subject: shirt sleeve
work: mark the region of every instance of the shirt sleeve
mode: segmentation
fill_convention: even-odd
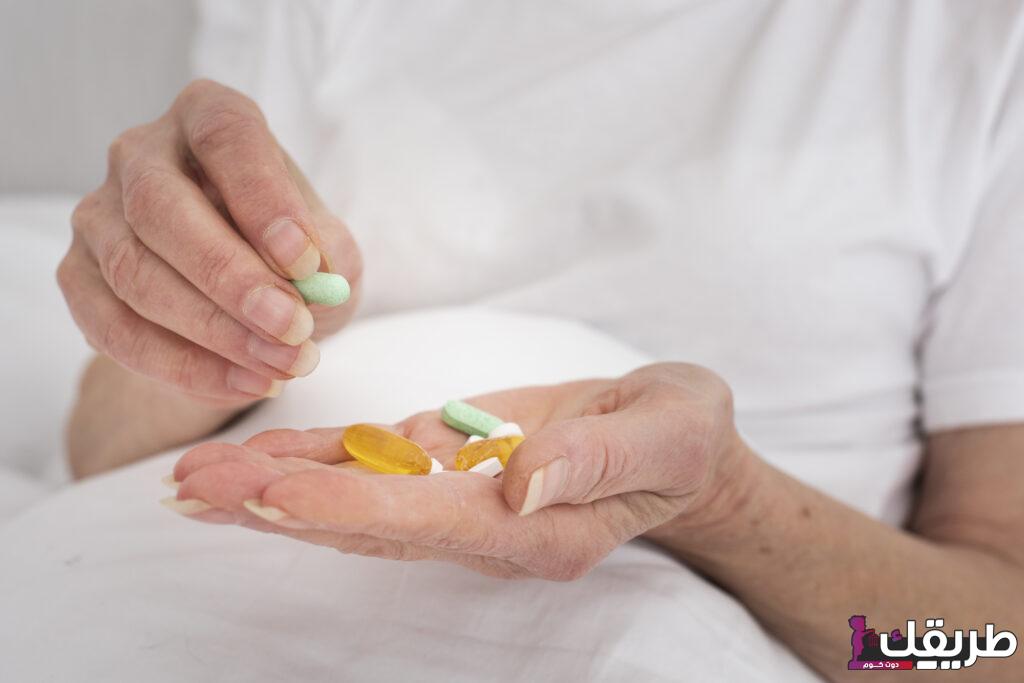
[[[985,136],[984,164],[971,232],[957,268],[950,280],[933,296],[927,318],[927,331],[920,346],[922,418],[926,433],[989,424],[1024,422],[1024,63],[1019,52],[1009,63],[1007,85],[993,110],[991,133]]]

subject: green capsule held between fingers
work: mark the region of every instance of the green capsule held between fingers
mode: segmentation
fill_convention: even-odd
[[[306,279],[292,281],[293,285],[299,290],[306,303],[312,303],[330,306],[337,306],[347,301],[350,296],[350,286],[347,280],[340,274],[317,272]]]

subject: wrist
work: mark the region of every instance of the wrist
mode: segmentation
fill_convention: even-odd
[[[762,516],[762,501],[771,470],[770,466],[754,452],[740,436],[735,434],[718,458],[705,483],[683,511],[672,520],[647,532],[646,537],[678,554],[689,555],[733,542],[742,534],[757,524]]]
[[[212,407],[125,369],[105,356],[99,355],[87,366],[80,385],[78,399],[71,413],[66,433],[69,466],[76,478],[99,473],[206,435],[218,429],[247,407]]]

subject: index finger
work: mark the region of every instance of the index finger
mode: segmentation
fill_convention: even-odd
[[[321,262],[319,239],[310,210],[288,169],[283,152],[271,133],[257,105],[241,93],[211,81],[196,81],[185,89],[174,109],[190,153],[211,183],[216,187],[240,232],[267,263],[292,279],[304,279],[318,270]]]

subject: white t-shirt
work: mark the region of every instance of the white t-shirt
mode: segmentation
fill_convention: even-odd
[[[766,459],[874,516],[900,522],[920,453],[919,424],[927,431],[1024,419],[1024,134],[1024,11],[1018,2],[592,2],[267,2],[205,2],[197,54],[198,72],[240,88],[261,103],[275,132],[359,240],[366,260],[366,313],[446,303],[480,302],[528,312],[570,316],[610,333],[656,358],[702,363],[720,373],[735,390],[738,427]]]

